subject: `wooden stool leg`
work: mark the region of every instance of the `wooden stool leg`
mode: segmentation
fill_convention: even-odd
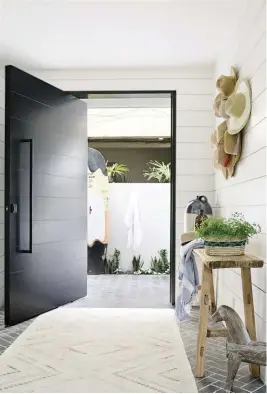
[[[256,341],[256,330],[254,310],[253,294],[252,289],[251,272],[251,268],[241,268],[242,287],[243,291],[243,298],[244,308],[245,322],[247,330],[252,341]],[[250,370],[253,376],[256,377],[260,376],[260,369],[259,365],[250,364]]]
[[[212,269],[209,269],[209,280],[210,298],[210,310],[211,314],[215,313],[216,311],[216,304],[215,299],[214,286],[213,277],[213,273]]]
[[[204,373],[204,368],[205,352],[207,333],[208,324],[209,306],[209,292],[210,294],[209,284],[210,270],[204,264],[202,275],[201,297],[200,304],[200,314],[199,323],[197,344],[196,357],[196,364],[195,377],[203,377]]]

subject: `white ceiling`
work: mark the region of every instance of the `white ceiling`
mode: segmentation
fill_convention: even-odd
[[[172,67],[194,63],[212,63],[234,37],[234,33],[241,21],[248,0],[178,0],[144,1],[58,0],[0,0],[2,2],[0,30],[0,57],[5,60],[22,66],[34,68],[57,69],[137,67]]]

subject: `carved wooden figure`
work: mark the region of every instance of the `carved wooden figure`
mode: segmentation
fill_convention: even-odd
[[[243,322],[237,313],[233,309],[225,305],[221,305],[212,316],[213,321],[216,322],[224,321],[228,330],[228,334],[226,346],[226,354],[228,358],[228,374],[225,388],[226,392],[230,392],[232,389],[234,380],[241,362],[245,362],[260,365],[266,365],[266,343],[264,342],[251,341],[249,335]]]

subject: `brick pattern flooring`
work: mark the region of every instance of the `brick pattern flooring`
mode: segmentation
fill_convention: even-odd
[[[223,389],[225,384],[227,372],[227,361],[225,348],[226,340],[225,338],[208,338],[207,340],[205,374],[203,378],[196,378],[197,385],[199,393],[204,393],[225,392]],[[180,331],[185,347],[186,352],[193,371],[195,368],[196,341],[198,328],[199,310],[194,308],[189,321],[185,322],[180,325]],[[252,377],[249,371],[248,364],[242,363],[240,367],[234,383],[234,392],[239,393],[255,392],[258,393],[266,393],[266,387],[261,379]]]
[[[169,277],[134,276],[128,275],[108,276],[88,276],[88,296],[71,304],[67,305],[67,307],[93,308],[110,307],[118,308],[122,307],[137,308],[169,308]],[[206,354],[205,377],[196,379],[198,391],[204,393],[224,392],[223,388],[225,384],[227,365],[227,361],[225,353],[225,338],[209,338],[208,342]],[[193,309],[190,320],[181,324],[180,329],[186,352],[192,368],[194,372],[195,363],[196,341],[197,336],[199,309]],[[238,372],[234,385],[234,392],[239,393],[255,392],[256,393],[266,393],[266,387],[260,379],[253,378],[250,374],[247,364],[242,364]],[[4,327],[4,311],[0,309],[0,354],[4,352],[20,334],[21,334],[32,321],[25,322],[12,327]]]
[[[27,321],[17,325],[10,327],[5,327],[4,324],[4,310],[0,308],[0,355],[6,350],[21,333],[31,324],[32,320]]]

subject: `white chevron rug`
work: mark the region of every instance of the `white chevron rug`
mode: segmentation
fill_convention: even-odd
[[[161,392],[190,393],[197,392],[194,378],[188,362],[178,328],[174,320],[174,310],[162,309],[79,309],[61,308],[38,317],[6,351],[0,358],[0,392],[59,392],[146,393]]]

